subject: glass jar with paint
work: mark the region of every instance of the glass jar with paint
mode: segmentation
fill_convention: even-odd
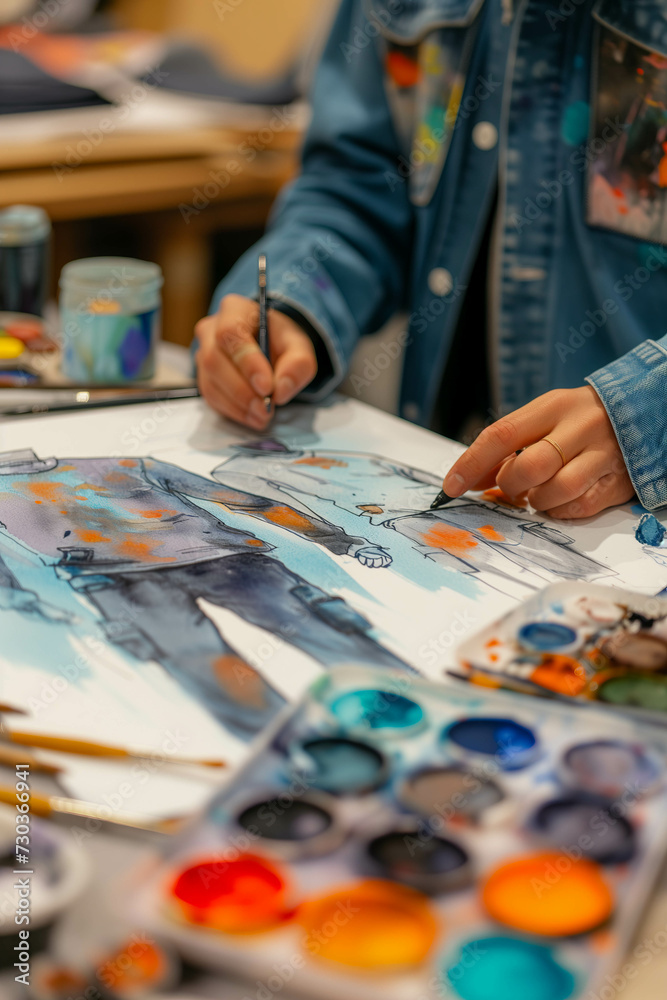
[[[44,210],[36,206],[14,205],[0,211],[0,312],[19,313],[42,316],[47,292],[49,251],[51,224],[48,216]]]
[[[74,261],[64,266],[60,280],[60,303],[63,356],[62,363],[63,375],[76,382],[114,384],[145,380],[154,376],[156,344],[160,336],[162,272],[157,264],[129,258],[100,257]]]

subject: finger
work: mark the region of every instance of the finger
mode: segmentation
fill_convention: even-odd
[[[498,484],[509,497],[524,493],[549,481],[563,468],[563,460],[558,450],[547,441],[541,440],[528,447],[505,463],[497,478]],[[581,442],[575,431],[568,432],[559,428],[557,432],[559,444],[564,453],[567,464],[581,451]]]
[[[480,481],[473,484],[471,488],[479,491],[488,489],[496,485],[497,480],[497,476],[504,463],[502,463],[496,466],[485,475],[484,475]]]
[[[312,381],[317,372],[317,361],[314,347],[309,337],[302,331],[289,329],[283,336],[281,345],[284,349],[277,356],[274,363],[274,378],[275,382],[274,397],[274,403],[279,406],[286,404]]]
[[[237,406],[242,412],[253,413],[256,417],[266,412],[264,398],[257,395],[252,388],[226,355],[219,353],[217,357],[215,367],[210,367],[207,374],[215,383]]]
[[[224,387],[209,372],[200,372],[199,384],[202,394],[210,406],[227,418],[256,430],[262,430],[266,427],[271,415],[266,412],[260,400],[255,396],[255,400],[261,405],[259,410],[252,409],[248,410],[243,408],[233,399],[229,396]]]
[[[457,461],[444,479],[443,489],[449,496],[457,497],[484,479],[492,469],[514,452],[531,444],[543,437],[553,429],[559,406],[557,398],[559,393],[548,393],[496,422],[483,430],[475,441]]]
[[[546,511],[551,517],[559,519],[577,519],[590,517],[609,507],[627,503],[634,494],[634,489],[627,474],[610,473],[603,476],[591,487],[584,493],[572,502],[557,506]]]
[[[546,511],[577,500],[598,482],[608,470],[608,465],[602,456],[593,454],[587,452],[575,458],[547,482],[528,492],[528,500],[536,510]]]
[[[259,308],[257,304],[240,296],[230,295],[223,299],[217,318],[215,341],[218,348],[224,352],[259,397],[270,395],[273,390],[273,374],[270,363],[261,350],[257,338],[259,319]]]

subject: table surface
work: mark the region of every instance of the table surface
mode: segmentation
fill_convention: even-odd
[[[51,952],[60,959],[76,962],[82,954],[99,952],[100,944],[112,944],[137,929],[123,909],[118,887],[122,875],[151,856],[161,838],[106,829],[86,837],[85,849],[93,859],[94,877],[86,893],[57,926]],[[329,428],[350,444],[350,450],[358,451],[362,439],[365,449],[377,452],[382,441],[394,461],[439,472],[448,467],[460,447],[350,399],[338,399],[320,408],[293,406],[279,412],[275,433],[299,431],[305,441],[316,442],[318,433]],[[609,987],[613,991],[599,1000],[610,1000],[621,992],[625,1000],[663,1000],[667,975],[667,865],[655,880],[653,894],[618,976]],[[628,506],[610,511],[585,523],[566,525],[579,547],[602,558],[615,550],[620,554],[616,568],[623,571],[618,581],[649,593],[658,591],[660,568],[643,564],[641,554],[635,559],[623,555],[639,549],[632,533],[638,515]],[[201,400],[177,404],[182,417],[182,432],[190,447],[193,441],[210,465],[229,441],[238,441],[244,432],[212,414]],[[42,424],[24,422],[20,431],[3,429],[3,447],[12,447],[18,437],[39,445],[40,452],[63,438],[75,444],[78,416],[59,416]],[[248,988],[222,978],[204,975],[177,995],[241,1000]],[[104,423],[108,419],[101,413],[86,416],[88,433],[94,435],[101,450],[120,433],[122,421],[135,422],[142,408],[131,406],[116,414],[114,431]],[[8,977],[0,978],[0,995],[9,999],[25,995]],[[486,617],[480,606],[480,619]]]

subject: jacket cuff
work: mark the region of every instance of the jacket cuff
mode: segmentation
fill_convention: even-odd
[[[589,376],[586,381],[595,389],[605,408],[613,427],[633,485],[643,506],[651,511],[667,505],[667,357],[667,351],[654,341],[647,340],[620,358]]]

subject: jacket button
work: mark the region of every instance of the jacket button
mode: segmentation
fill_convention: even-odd
[[[436,268],[430,271],[427,282],[429,290],[435,295],[440,296],[446,296],[452,291],[454,284],[451,273],[446,268]]]
[[[474,144],[478,149],[486,151],[493,149],[496,145],[498,141],[498,130],[491,122],[483,121],[477,123],[474,127],[472,133],[472,139]]]

